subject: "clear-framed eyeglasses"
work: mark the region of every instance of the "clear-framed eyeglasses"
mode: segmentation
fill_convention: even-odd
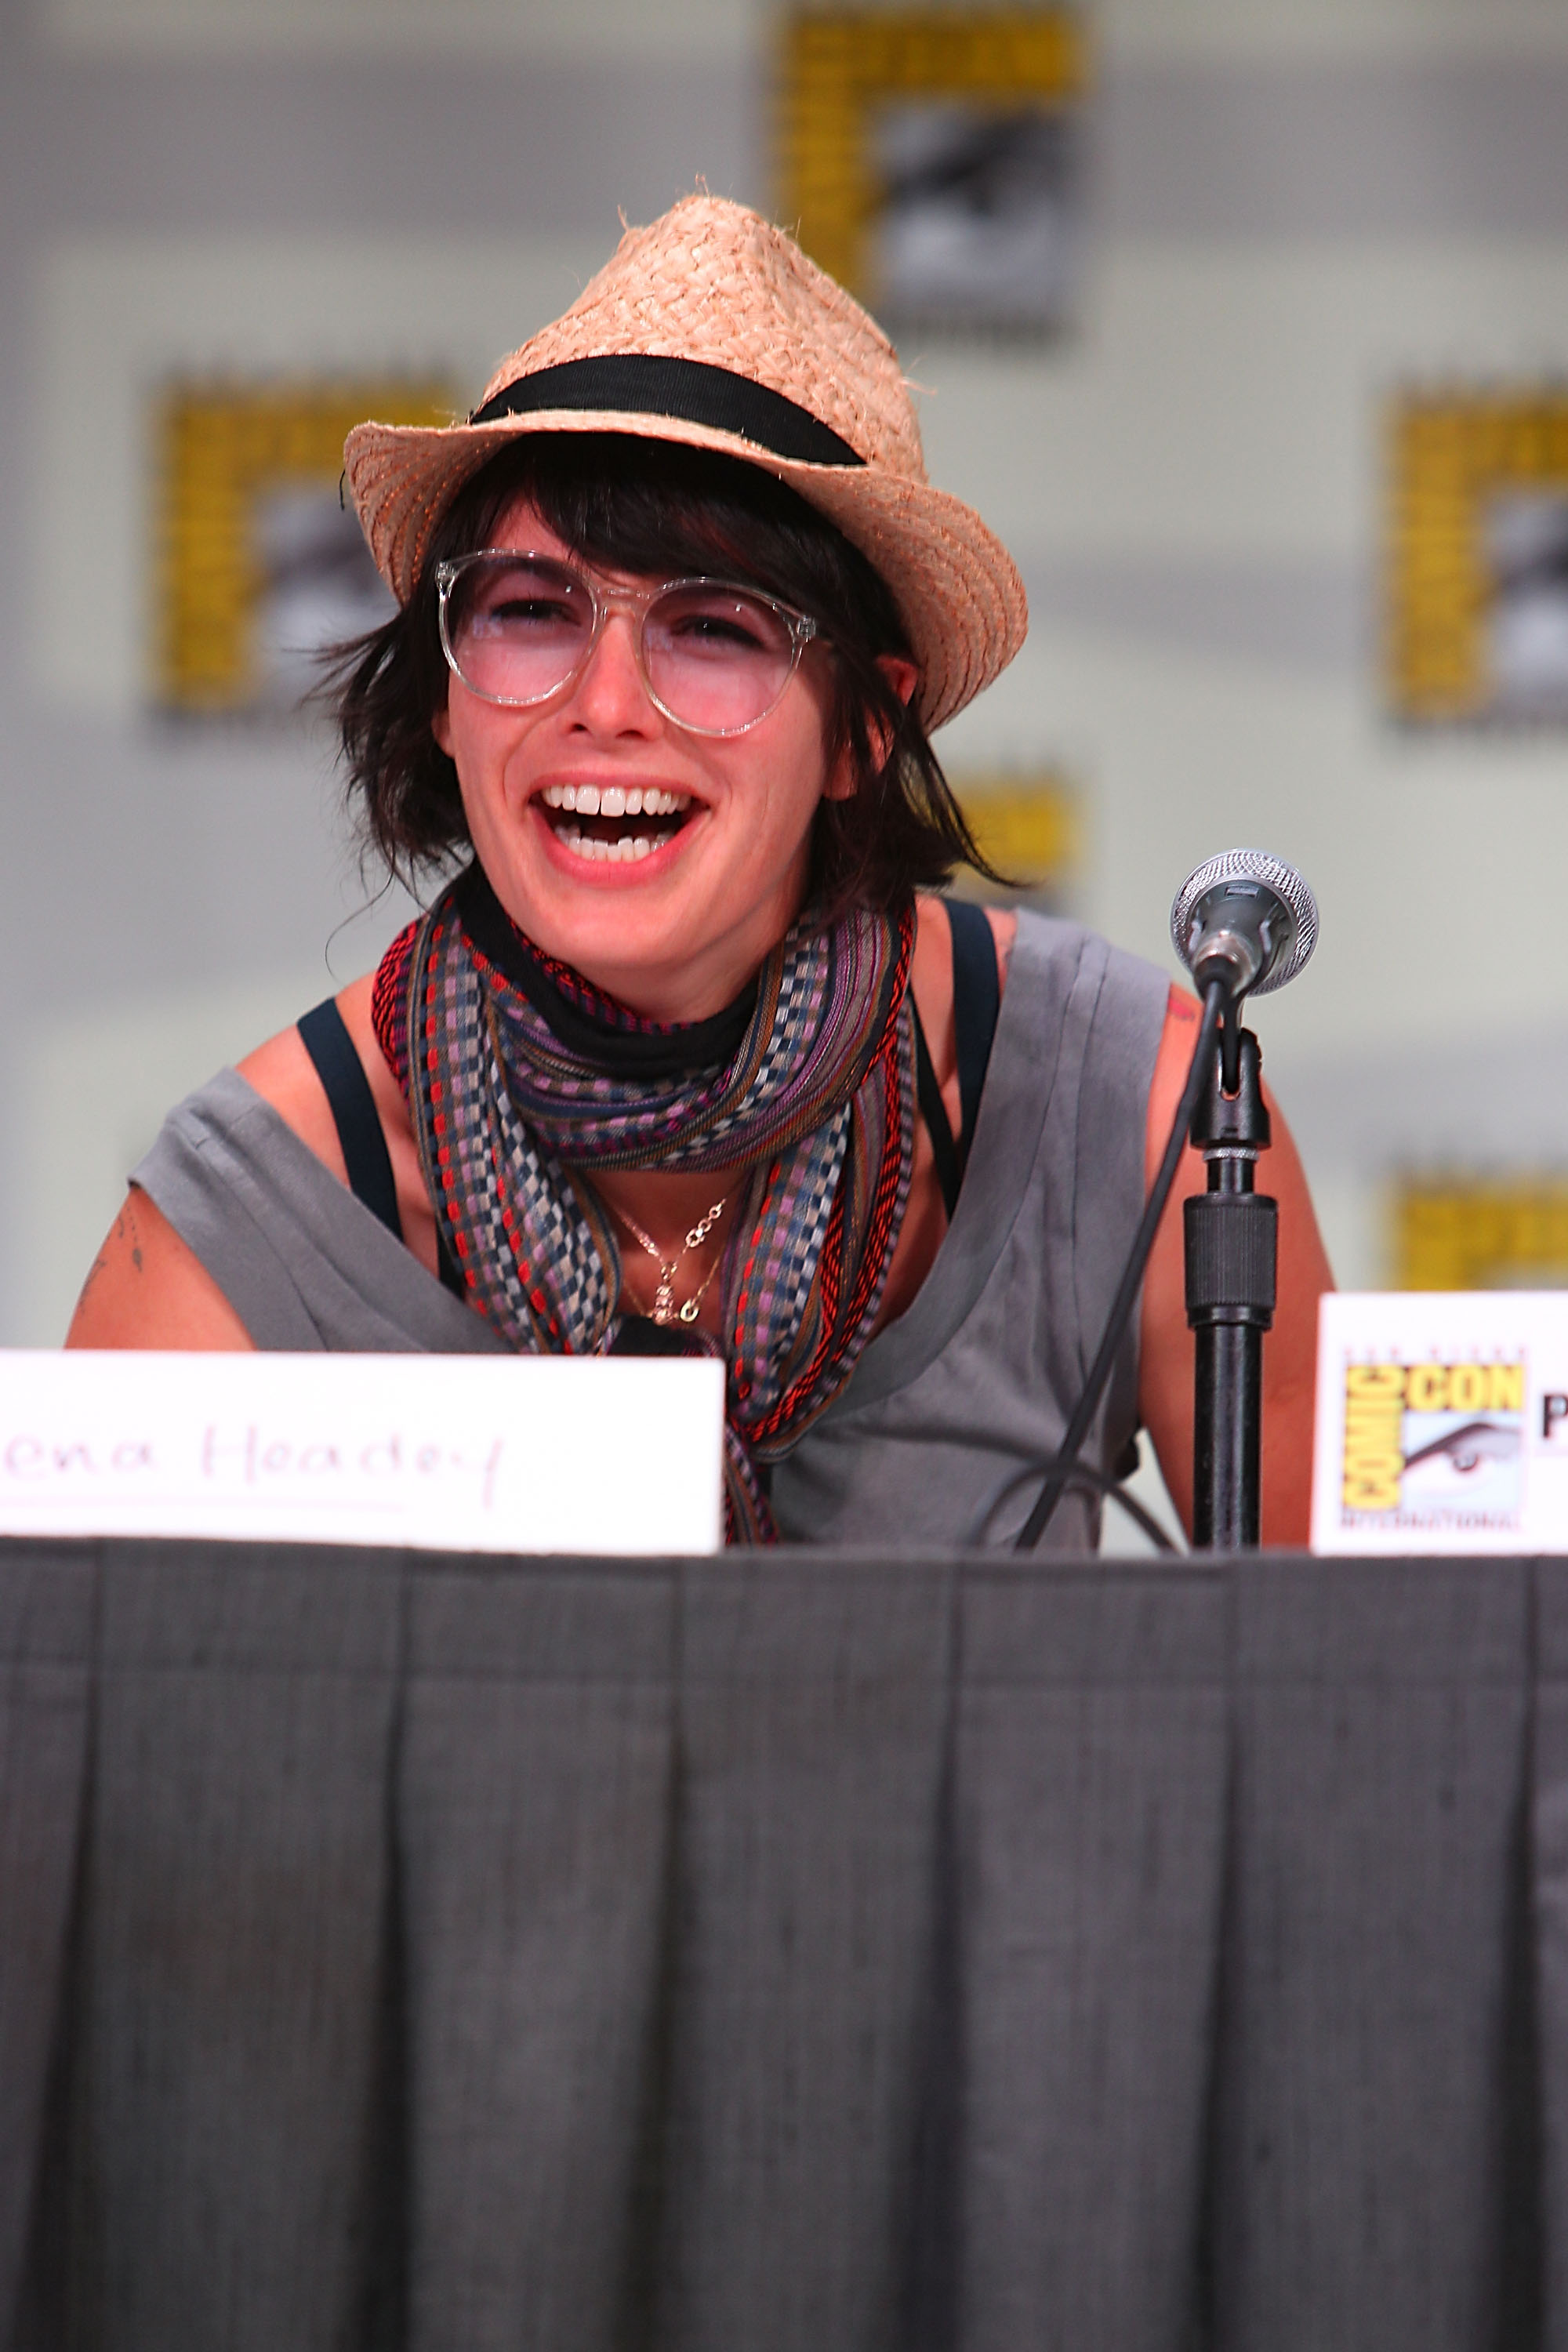
[[[568,686],[584,669],[611,614],[630,614],[638,669],[654,706],[681,729],[709,736],[737,735],[757,725],[778,707],[807,643],[819,635],[816,622],[758,591],[708,578],[683,578],[636,587],[610,586],[583,570],[529,551],[482,550],[437,566],[441,643],[448,667],[468,690],[492,704],[525,708],[544,702]]]

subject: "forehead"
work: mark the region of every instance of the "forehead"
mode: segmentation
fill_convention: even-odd
[[[493,527],[490,540],[495,546],[567,558],[571,551],[543,520],[531,498],[521,493],[506,503]]]
[[[629,582],[641,576],[623,569],[588,562],[572,549],[543,520],[531,499],[524,492],[509,502],[498,519],[491,536],[491,544],[497,547],[552,557],[610,582]],[[647,577],[668,577],[666,572]]]
[[[607,583],[641,585],[701,576],[727,576],[737,568],[718,554],[697,546],[677,546],[650,564],[635,570],[599,556],[584,557],[547,523],[529,491],[520,491],[503,506],[485,541],[490,547],[551,557]]]

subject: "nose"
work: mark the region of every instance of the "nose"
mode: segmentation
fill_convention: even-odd
[[[618,610],[608,614],[572,693],[569,719],[571,726],[599,736],[653,735],[664,724],[647,692],[637,654],[637,617],[631,613]]]

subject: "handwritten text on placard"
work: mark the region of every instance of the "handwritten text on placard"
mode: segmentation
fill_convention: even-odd
[[[682,1360],[0,1351],[0,1531],[264,1537],[504,1551],[699,1552],[720,1541],[723,1370],[715,1361]]]

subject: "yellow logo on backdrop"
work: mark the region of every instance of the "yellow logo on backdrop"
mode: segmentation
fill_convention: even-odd
[[[1346,1366],[1342,1496],[1344,1508],[1361,1513],[1397,1509],[1407,1457],[1406,1414],[1522,1412],[1524,1402],[1524,1363],[1423,1362],[1352,1364]]]

